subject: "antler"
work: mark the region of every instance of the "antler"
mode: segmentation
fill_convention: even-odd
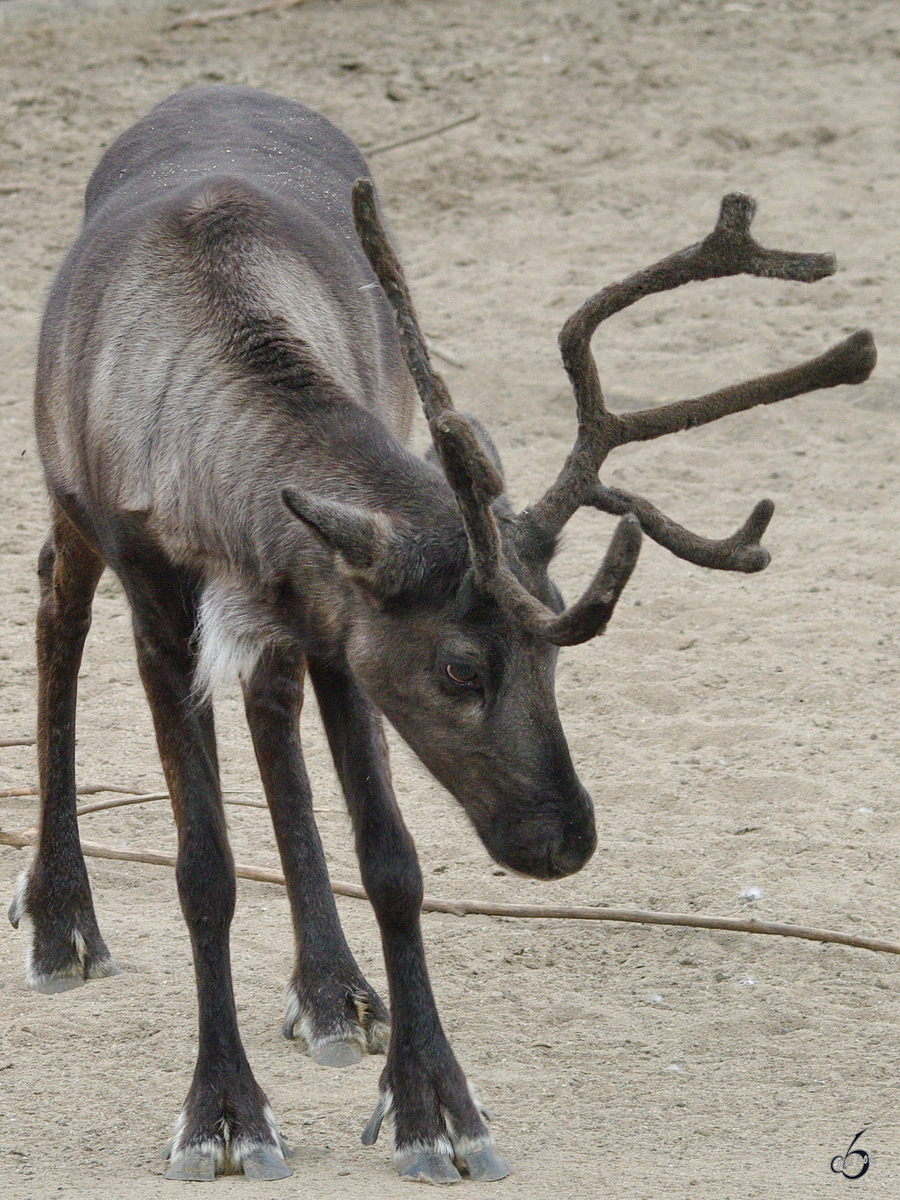
[[[767,404],[817,389],[865,381],[875,365],[876,353],[871,333],[862,330],[820,356],[791,369],[732,386],[701,397],[619,416],[607,411],[590,345],[591,336],[603,320],[651,293],[673,289],[685,283],[742,273],[809,283],[834,273],[837,264],[832,255],[806,254],[765,249],[748,232],[755,210],[754,200],[737,192],[723,198],[716,227],[704,240],[594,294],[565,323],[559,337],[562,360],[574,388],[578,417],[578,438],[555,483],[520,519],[555,537],[579,506],[591,506],[615,514],[633,513],[645,533],[678,556],[705,567],[752,572],[766,567],[770,555],[758,544],[774,510],[771,501],[760,501],[746,523],[731,537],[718,542],[703,538],[677,525],[646,500],[623,491],[605,488],[596,477],[607,455],[615,447],[685,429],[762,404]]]
[[[769,564],[769,554],[759,543],[775,508],[770,500],[759,501],[745,524],[730,537],[717,541],[701,537],[675,523],[644,498],[600,484],[597,473],[611,450],[630,442],[650,439],[821,388],[864,382],[875,366],[876,352],[871,333],[862,330],[821,355],[798,366],[699,397],[629,414],[608,413],[590,346],[591,337],[602,321],[645,296],[690,282],[742,273],[810,283],[836,272],[836,262],[832,255],[794,253],[762,248],[749,233],[756,202],[738,192],[724,197],[716,227],[704,240],[591,296],[564,325],[559,338],[563,362],[575,392],[578,420],[577,440],[557,479],[541,499],[517,518],[516,545],[521,548],[535,541],[534,534],[554,538],[579,507],[590,506],[622,517],[601,567],[582,599],[558,616],[522,587],[505,559],[491,505],[503,490],[502,478],[482,450],[469,421],[454,411],[446,384],[432,366],[402,272],[379,220],[372,181],[359,179],[353,187],[353,213],[363,248],[393,308],[404,357],[422,400],[435,448],[462,512],[478,583],[535,634],[559,645],[576,644],[602,632],[637,560],[641,530],[679,557],[710,568],[755,572]]]
[[[432,365],[400,265],[390,245],[378,214],[372,181],[361,178],[354,183],[352,195],[354,217],[361,244],[392,307],[403,354],[422,401],[434,445],[445,474],[459,504],[471,552],[477,585],[491,594],[534,635],[561,646],[585,641],[603,631],[634,567],[640,549],[641,533],[638,519],[632,515],[623,515],[601,566],[581,600],[560,615],[553,612],[528,592],[514,575],[505,558],[491,504],[503,491],[503,480],[482,449],[469,420],[455,411],[444,381]]]

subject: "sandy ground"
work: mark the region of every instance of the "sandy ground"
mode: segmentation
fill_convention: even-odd
[[[807,357],[861,325],[874,328],[881,360],[870,384],[799,399],[617,454],[604,478],[647,495],[677,519],[712,536],[732,531],[762,495],[775,499],[771,568],[755,578],[702,572],[649,543],[606,637],[561,655],[557,695],[577,766],[598,807],[599,851],[581,875],[547,886],[499,873],[458,810],[399,744],[394,753],[397,785],[432,895],[756,916],[891,938],[900,934],[896,864],[900,834],[896,713],[900,416],[899,283],[900,21],[893,3],[834,0],[740,3],[316,0],[290,11],[178,31],[168,28],[189,5],[0,3],[0,359],[3,738],[33,733],[35,565],[47,514],[29,416],[34,347],[44,292],[78,226],[84,183],[104,145],[169,92],[214,80],[258,85],[312,103],[369,149],[477,113],[476,121],[372,160],[427,332],[465,366],[445,370],[459,406],[480,415],[496,434],[517,503],[536,497],[556,472],[573,439],[572,404],[554,344],[561,321],[592,290],[706,234],[723,193],[739,187],[760,198],[756,234],[769,245],[836,252],[841,271],[815,287],[733,279],[647,300],[599,333],[596,348],[609,395],[622,408],[698,392]],[[516,1173],[487,1189],[496,1199],[811,1196],[900,1193],[900,1111],[897,1104],[900,962],[887,954],[744,935],[633,926],[426,916],[423,921],[437,996],[460,1059],[495,1115],[495,1135]],[[89,863],[101,927],[124,975],[55,998],[30,994],[23,981],[21,936],[0,931],[0,1194],[7,1200],[168,1196],[159,1154],[189,1083],[196,1035],[192,969],[170,870],[96,861]],[[274,1185],[220,1178],[214,1194],[247,1198],[405,1196],[384,1143],[366,1151],[358,1136],[375,1100],[379,1060],[339,1073],[315,1066],[279,1035],[283,987],[293,958],[286,902],[276,886],[241,882],[233,937],[236,985],[247,1053],[295,1152],[293,1178]],[[162,780],[118,584],[102,581],[82,676],[78,761],[80,782],[161,791]],[[310,701],[303,725],[333,877],[358,880],[346,819]],[[107,843],[170,850],[175,839],[165,805],[85,816],[84,836]],[[554,574],[570,598],[593,572],[613,522],[592,512],[574,520]],[[236,797],[261,795],[235,693],[217,703],[225,783]],[[266,814],[234,807],[230,820],[237,860],[273,867],[278,862]],[[371,980],[384,988],[376,929],[367,904],[339,901],[349,939]],[[0,789],[35,783],[33,748],[0,749]],[[862,1127],[871,1169],[854,1185],[828,1167]],[[33,824],[34,799],[0,801],[3,829]],[[2,847],[2,889],[9,897],[26,853]]]

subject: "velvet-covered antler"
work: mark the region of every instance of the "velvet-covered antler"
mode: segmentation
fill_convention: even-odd
[[[650,294],[675,288],[687,283],[740,273],[810,283],[836,272],[836,262],[832,255],[798,253],[764,249],[749,234],[756,202],[736,192],[723,198],[716,227],[704,240],[594,294],[567,320],[559,336],[562,359],[574,389],[578,418],[577,441],[557,479],[540,500],[522,515],[549,535],[557,535],[579,506],[592,506],[612,514],[635,514],[645,533],[678,556],[705,567],[752,572],[766,567],[770,556],[758,543],[774,510],[771,501],[761,501],[743,527],[728,539],[713,541],[694,534],[671,521],[645,499],[599,484],[598,472],[609,452],[618,446],[683,430],[762,404],[767,404],[818,389],[865,381],[875,365],[876,355],[871,333],[861,330],[822,355],[794,368],[735,385],[701,397],[622,415],[607,412],[590,342],[601,321]]]
[[[872,334],[862,330],[820,356],[794,368],[732,386],[701,397],[628,414],[613,414],[607,411],[589,341],[601,321],[648,295],[696,281],[743,273],[804,282],[819,280],[837,270],[833,256],[764,249],[749,234],[756,203],[741,193],[724,197],[715,229],[706,239],[593,295],[565,322],[559,340],[564,364],[575,392],[578,420],[577,440],[557,479],[540,500],[518,518],[517,545],[555,537],[578,508],[588,505],[622,517],[601,567],[582,599],[558,616],[523,588],[504,558],[491,504],[502,492],[502,478],[482,450],[471,424],[454,410],[445,383],[432,366],[402,272],[379,219],[372,182],[362,179],[353,186],[354,216],[363,248],[393,308],[405,360],[421,397],[436,451],[461,508],[478,583],[533,633],[559,645],[580,643],[603,631],[640,552],[640,529],[679,557],[706,567],[751,572],[765,568],[770,558],[759,542],[774,510],[770,500],[760,501],[743,527],[721,542],[703,538],[674,523],[646,499],[600,484],[597,473],[612,448],[693,427],[750,408],[837,384],[863,382],[873,370],[876,355]]]
[[[532,633],[558,645],[581,643],[602,632],[633,569],[640,547],[641,536],[639,522],[632,514],[622,517],[600,569],[581,600],[559,615],[538,600],[519,582],[505,559],[491,504],[503,491],[502,477],[483,451],[470,421],[455,411],[444,381],[432,366],[400,265],[381,225],[372,182],[362,178],[353,185],[353,211],[362,246],[393,309],[403,354],[420,396],[438,458],[458,502],[468,538],[477,585],[495,597],[498,602]]]

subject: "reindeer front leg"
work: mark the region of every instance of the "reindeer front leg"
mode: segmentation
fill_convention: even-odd
[[[285,1147],[277,1131],[266,1096],[254,1078],[238,1030],[230,964],[229,931],[235,903],[235,878],[220,790],[211,703],[198,701],[193,690],[193,592],[189,581],[151,557],[149,571],[123,580],[132,605],[139,667],[152,712],[158,744],[178,830],[177,883],[180,902],[191,939],[197,987],[199,1020],[198,1054],[193,1079],[167,1153],[170,1161],[167,1179],[212,1180],[217,1173],[242,1172],[251,1179],[272,1180],[292,1174],[284,1162]]]
[[[484,1181],[504,1178],[511,1168],[496,1152],[482,1110],[455,1057],[440,1022],[427,971],[419,917],[424,889],[415,848],[397,806],[390,780],[387,751],[379,718],[351,675],[311,660],[309,667],[330,746],[352,818],[362,879],[379,924],[390,992],[392,1023],[387,1063],[381,1077],[379,1103],[362,1137],[365,1145],[375,1142],[384,1116],[392,1117],[395,1165],[401,1176],[433,1183],[457,1182],[460,1167],[473,1179]]]
[[[313,814],[311,789],[303,759],[298,723],[302,704],[305,663],[277,650],[268,650],[244,688],[246,714],[280,852],[293,919],[296,947],[296,965],[290,982],[283,1034],[291,1040],[299,1034],[310,1057],[321,1065],[343,1066],[355,1063],[366,1053],[384,1053],[387,1047],[389,1017],[383,1002],[364,978],[343,935]]]

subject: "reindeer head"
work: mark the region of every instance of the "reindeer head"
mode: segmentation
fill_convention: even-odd
[[[603,632],[638,558],[642,531],[679,557],[710,568],[751,572],[765,568],[770,558],[759,542],[774,510],[764,499],[737,533],[719,542],[703,538],[675,524],[645,499],[601,484],[597,473],[612,448],[712,421],[724,415],[825,387],[866,380],[876,361],[873,340],[865,330],[803,365],[690,400],[617,416],[606,409],[589,341],[600,322],[644,296],[692,281],[743,273],[811,283],[836,271],[833,256],[763,250],[748,233],[755,205],[744,195],[725,196],[716,227],[705,240],[595,294],[566,322],[559,337],[563,361],[575,391],[578,437],[558,478],[537,503],[516,516],[507,502],[496,452],[478,424],[455,411],[444,382],[432,367],[399,264],[381,227],[372,182],[362,179],[353,186],[354,215],[363,248],[393,309],[404,358],[422,400],[437,458],[458,504],[455,533],[449,529],[443,555],[456,563],[453,592],[440,606],[385,605],[406,575],[422,570],[422,554],[388,519],[362,510],[321,502],[290,489],[286,503],[333,545],[376,599],[368,626],[348,649],[351,664],[372,697],[432,772],[462,803],[494,859],[526,874],[552,879],[575,871],[589,859],[596,843],[592,802],[575,774],[557,713],[553,686],[557,648],[587,641]],[[566,609],[546,572],[559,535],[574,511],[588,505],[621,517],[602,564],[581,599]]]

